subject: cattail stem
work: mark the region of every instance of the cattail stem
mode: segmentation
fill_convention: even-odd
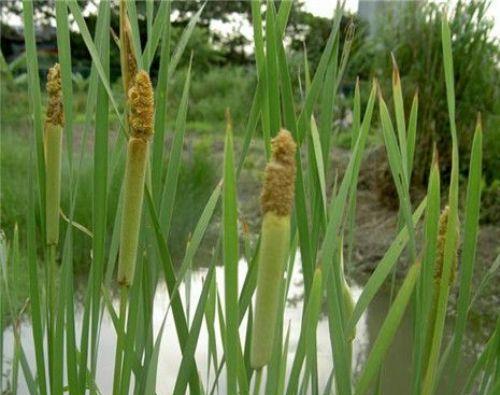
[[[357,328],[353,327],[351,332],[348,332],[348,326],[354,310],[355,305],[350,288],[345,279],[344,274],[342,270],[342,297],[344,317],[344,332],[347,339],[347,356],[349,363],[348,367],[350,372],[352,362],[353,342],[356,335],[356,329]]]
[[[255,317],[253,328],[253,338],[251,352],[251,366],[257,370],[269,363],[274,342],[274,335],[277,319],[279,305],[280,291],[285,263],[288,256],[290,237],[290,215],[294,192],[295,176],[295,155],[296,145],[288,131],[282,130],[272,142],[273,157],[266,169],[266,176],[261,199],[262,209],[264,213],[261,232],[261,241],[259,255]]]
[[[56,332],[56,300],[57,278],[56,247],[56,243],[48,246],[47,284],[48,324],[47,332],[48,334],[49,372],[49,380],[52,391],[55,391],[54,372],[54,367],[53,365],[56,357],[54,348]]]
[[[123,356],[128,296],[128,289],[131,285],[133,280],[139,240],[139,234],[141,222],[146,172],[150,138],[153,132],[153,122],[154,106],[153,91],[149,75],[144,70],[137,73],[133,70],[127,77],[133,77],[133,81],[124,83],[127,90],[129,82],[127,107],[128,111],[128,125],[130,129],[130,136],[127,147],[127,157],[124,184],[124,201],[121,225],[118,273],[118,282],[120,286],[120,305],[118,334],[116,347],[115,360],[113,394],[117,395],[124,392],[128,392],[128,389],[121,389]],[[121,7],[120,13],[122,24],[125,9]],[[129,66],[127,72],[131,71]],[[121,6],[125,6],[122,1]]]
[[[349,373],[351,374],[352,363],[353,341],[356,335],[356,328],[354,325],[351,329],[349,324],[354,310],[355,304],[350,287],[346,279],[344,267],[343,238],[340,238],[338,244],[339,273],[340,277],[341,296],[342,308],[342,314],[340,318],[341,322],[343,322],[343,328],[346,339],[346,349]]]
[[[50,328],[54,328],[55,326],[56,297],[56,288],[57,284],[56,279],[57,275],[56,252],[56,246],[51,244],[48,248],[48,288],[47,293],[50,316]]]
[[[47,277],[47,317],[49,376],[51,390],[55,392],[54,362],[56,358],[54,346],[55,342],[56,330],[55,326],[56,320],[57,268],[56,257],[59,238],[59,222],[61,178],[62,137],[63,135],[64,117],[62,101],[62,92],[60,68],[59,64],[55,64],[48,72],[46,88],[48,99],[44,131],[44,146],[46,185],[46,203],[45,207],[46,229],[47,259],[46,273]]]
[[[255,380],[254,385],[253,395],[259,395],[260,393],[260,389],[262,378],[262,370],[260,367],[256,372]]]
[[[124,345],[125,329],[127,308],[128,292],[128,287],[120,286],[120,291],[119,312],[117,334],[117,338],[115,354],[115,363],[113,383],[113,395],[117,395],[121,393],[120,388],[122,368],[123,353]]]

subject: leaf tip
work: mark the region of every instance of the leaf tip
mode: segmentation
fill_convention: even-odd
[[[399,70],[394,53],[391,50],[391,56],[393,71],[392,75],[393,85],[398,86],[400,85],[400,77]]]

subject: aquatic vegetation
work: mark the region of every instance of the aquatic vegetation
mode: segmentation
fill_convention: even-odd
[[[0,241],[9,264],[0,264],[1,300],[16,320],[26,311],[31,320],[35,359],[29,362],[21,341],[18,320],[13,326],[15,345],[10,381],[16,389],[23,374],[29,394],[101,394],[103,367],[100,360],[103,316],[109,317],[116,339],[115,364],[112,379],[112,394],[156,394],[158,383],[169,381],[169,394],[214,394],[217,390],[229,394],[320,394],[362,395],[380,387],[385,362],[406,311],[411,313],[412,380],[407,384],[411,394],[439,394],[444,382],[449,393],[494,393],[498,388],[500,329],[499,323],[463,378],[459,374],[471,300],[480,204],[482,164],[482,132],[479,120],[474,133],[465,199],[460,199],[458,150],[451,37],[446,16],[442,15],[443,66],[453,151],[447,197],[442,199],[438,159],[431,164],[427,193],[417,205],[409,196],[417,135],[418,98],[406,115],[397,65],[394,58],[393,106],[388,107],[375,80],[366,101],[362,100],[358,81],[353,105],[352,146],[346,169],[329,191],[328,178],[334,173],[330,161],[334,101],[348,63],[351,35],[341,47],[339,41],[342,8],[337,8],[329,37],[314,73],[305,58],[301,95],[295,95],[284,40],[293,2],[267,2],[264,15],[260,1],[251,2],[257,82],[243,136],[234,136],[228,108],[221,178],[209,196],[185,246],[185,253],[176,268],[167,241],[178,230],[172,225],[181,165],[189,106],[191,66],[188,67],[172,133],[166,128],[167,88],[204,6],[192,15],[173,51],[170,40],[170,1],[144,2],[147,36],[140,38],[136,2],[119,1],[120,38],[111,43],[111,2],[99,1],[94,37],[90,33],[78,1],[55,2],[59,64],[49,71],[47,118],[43,119],[32,2],[23,2],[23,15],[29,90],[33,112],[34,164],[30,166],[30,197],[25,232],[29,276],[29,307],[15,312],[9,300],[9,275],[20,249],[17,231],[13,245]],[[358,177],[377,102],[381,132],[398,200],[398,230],[356,301],[346,279],[352,253],[344,262],[344,239],[353,252]],[[83,131],[93,133],[93,147],[73,145],[71,59],[68,20],[75,22],[92,59]],[[252,143],[261,145],[263,183],[261,199],[260,237],[253,238],[239,208],[241,179]],[[367,355],[358,368],[353,370],[353,346],[359,322],[386,281],[391,283],[391,304]],[[93,159],[92,226],[89,230],[74,219],[74,206],[81,191],[76,168],[85,154]],[[76,322],[73,256],[74,239],[82,237],[90,240],[90,272],[82,282],[81,322]],[[301,273],[304,302],[296,342],[293,346],[285,313],[293,271]],[[193,291],[190,280],[196,256],[210,228],[217,233],[200,288]],[[119,103],[109,81],[110,45],[119,44],[125,103]],[[319,380],[317,327],[323,318],[328,330],[331,359],[326,381]],[[178,360],[165,359],[177,370],[173,378],[159,368],[161,343],[171,352],[179,349]],[[449,328],[451,341],[444,335],[451,287],[458,289],[457,315]],[[168,296],[164,317],[154,315],[158,287]],[[401,283],[391,275],[404,253],[409,258]],[[199,368],[201,336],[207,337],[206,370]],[[112,185],[121,185],[117,208],[108,207]],[[70,191],[69,207],[60,207],[60,185]],[[150,79],[155,53],[160,57],[157,82]],[[68,176],[61,180],[61,157],[68,161]],[[459,204],[464,200],[464,225],[459,224]],[[224,280],[216,277],[216,264],[223,264]],[[108,215],[112,218],[112,234],[106,234]],[[258,201],[258,191],[250,191],[248,199]],[[59,237],[60,215],[67,224]],[[119,307],[114,299],[114,289],[119,288]],[[440,220],[442,200],[447,205]],[[196,291],[195,304],[188,302]]]

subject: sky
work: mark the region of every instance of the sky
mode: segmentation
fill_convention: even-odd
[[[333,15],[333,11],[337,3],[337,0],[305,0],[305,9],[309,12],[317,16],[330,17]],[[494,18],[495,22],[493,31],[493,35],[500,38],[500,0],[490,0],[491,4],[488,11],[488,15]],[[357,11],[358,5],[358,0],[346,0],[346,9],[353,12]],[[438,2],[440,1],[432,0],[431,1]],[[453,3],[456,3],[456,0],[454,0]]]

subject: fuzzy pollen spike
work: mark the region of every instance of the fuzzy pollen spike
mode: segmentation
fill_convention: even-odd
[[[153,133],[154,101],[154,95],[152,86],[149,75],[146,71],[141,70],[136,74],[132,85],[128,92],[128,96],[130,112],[129,117],[130,132],[132,137],[148,140]]]
[[[53,67],[49,69],[48,73],[47,78],[46,90],[48,95],[48,102],[46,116],[46,122],[55,125],[64,126],[64,116],[62,100],[62,95],[61,78],[60,67],[57,62]]]
[[[281,216],[286,216],[290,214],[293,201],[294,190],[296,169],[295,162],[296,144],[288,130],[282,129],[272,141],[272,157],[265,170],[265,180],[261,197],[261,205],[263,213],[272,212]]]

